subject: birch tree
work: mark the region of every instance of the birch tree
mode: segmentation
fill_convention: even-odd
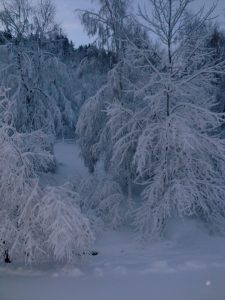
[[[84,28],[89,36],[93,36],[97,38],[100,47],[106,46],[108,50],[115,52],[117,55],[119,57],[123,47],[123,42],[126,25],[129,15],[129,11],[131,4],[131,0],[115,0],[111,1],[107,0],[100,0],[96,1],[100,6],[99,12],[94,12],[86,10],[82,10],[76,9],[76,12],[80,15],[81,23],[83,24]]]
[[[30,35],[32,31],[32,25],[31,27],[32,18],[33,6],[32,6],[30,1],[28,0],[1,0],[1,4],[2,8],[0,12],[0,21],[5,31],[11,33],[12,36],[16,37],[19,42],[24,36],[24,38]]]
[[[213,111],[215,103],[215,89],[213,84],[216,80],[216,74],[222,73],[224,68],[224,62],[212,63],[211,54],[204,44],[205,36],[198,35],[199,28],[203,26],[212,13],[213,7],[205,15],[202,9],[189,19],[192,25],[185,38],[179,43],[179,37],[187,21],[185,12],[192,1],[186,0],[149,0],[152,8],[152,14],[140,8],[139,12],[143,19],[143,26],[157,37],[162,46],[161,64],[155,65],[148,58],[146,49],[140,49],[131,44],[132,53],[137,57],[136,61],[132,60],[133,64],[140,68],[150,68],[147,82],[135,92],[143,95],[139,108],[125,109],[121,105],[115,104],[108,107],[108,112],[112,125],[120,115],[125,113],[128,119],[119,125],[121,133],[130,121],[138,131],[129,131],[124,135],[119,136],[115,129],[114,138],[118,138],[112,151],[121,157],[126,155],[127,145],[126,140],[134,139],[136,147],[133,159],[130,163],[134,164],[137,174],[135,182],[145,185],[142,195],[144,201],[135,212],[135,226],[143,236],[157,237],[163,234],[168,219],[173,216],[185,217],[185,216],[202,218],[214,230],[224,232],[225,203],[224,174],[225,170],[224,141],[220,136],[221,127],[224,122],[224,116]],[[140,56],[144,59],[145,63],[140,65]],[[125,118],[120,118],[121,122]]]
[[[54,5],[51,0],[40,0],[35,6],[31,0],[1,0],[0,22],[2,26],[4,31],[11,34],[17,41],[19,44],[23,39],[28,38],[32,35],[35,35],[40,40],[47,36],[58,26],[55,20],[56,9]]]

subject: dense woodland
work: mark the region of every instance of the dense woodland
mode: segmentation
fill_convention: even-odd
[[[0,13],[0,175],[0,248],[2,259],[8,255],[15,261],[33,262],[52,261],[74,261],[83,253],[90,251],[92,241],[105,226],[113,227],[128,226],[137,232],[137,237],[143,242],[150,239],[163,238],[169,218],[199,218],[213,234],[225,234],[225,125],[225,31],[212,17],[215,7],[193,11],[190,0],[148,0],[150,6],[140,7],[135,15],[132,0],[96,0],[100,8],[94,12],[80,10],[74,6],[74,14],[78,15],[86,33],[96,39],[92,45],[73,45],[55,20],[56,10],[51,0],[41,0],[36,6],[30,0],[1,0]],[[89,171],[89,176],[63,186],[52,186],[41,184],[39,180],[43,173],[55,171],[56,165],[53,149],[54,143],[57,138],[74,138],[79,146],[81,155]],[[104,165],[104,176],[98,176],[95,168]]]

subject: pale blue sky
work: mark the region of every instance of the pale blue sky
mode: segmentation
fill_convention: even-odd
[[[79,46],[81,44],[87,43],[90,41],[84,32],[82,27],[80,24],[79,19],[75,16],[74,11],[77,8],[88,9],[92,9],[96,6],[92,0],[53,0],[57,7],[57,19],[61,24],[65,32],[69,37],[74,42],[75,46]],[[216,11],[220,23],[225,24],[225,0],[218,0],[218,5]],[[211,5],[217,0],[195,0],[193,6],[193,10],[200,6],[204,5],[206,9],[211,7]],[[141,6],[146,0],[136,0]]]

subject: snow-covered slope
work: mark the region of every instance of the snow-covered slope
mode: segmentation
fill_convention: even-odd
[[[225,300],[225,238],[210,236],[200,223],[192,221],[180,221],[174,220],[169,226],[166,240],[143,247],[135,240],[132,232],[127,230],[113,231],[107,230],[98,237],[93,249],[99,251],[99,256],[88,256],[80,261],[76,266],[41,266],[24,268],[20,266],[0,264],[0,300],[113,300]],[[78,150],[73,143],[56,143],[55,152],[58,163],[57,172],[51,180],[60,184],[76,176],[84,176],[88,173],[78,155]]]

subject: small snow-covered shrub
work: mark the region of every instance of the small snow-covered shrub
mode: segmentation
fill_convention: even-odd
[[[78,256],[83,254],[83,252],[87,252],[90,243],[94,238],[94,237],[90,228],[89,221],[81,212],[79,206],[79,195],[73,191],[69,186],[53,187],[47,186],[43,191],[43,196],[40,202],[36,206],[38,218],[38,222],[45,237],[43,244],[43,248],[50,258],[57,261],[73,261]]]

